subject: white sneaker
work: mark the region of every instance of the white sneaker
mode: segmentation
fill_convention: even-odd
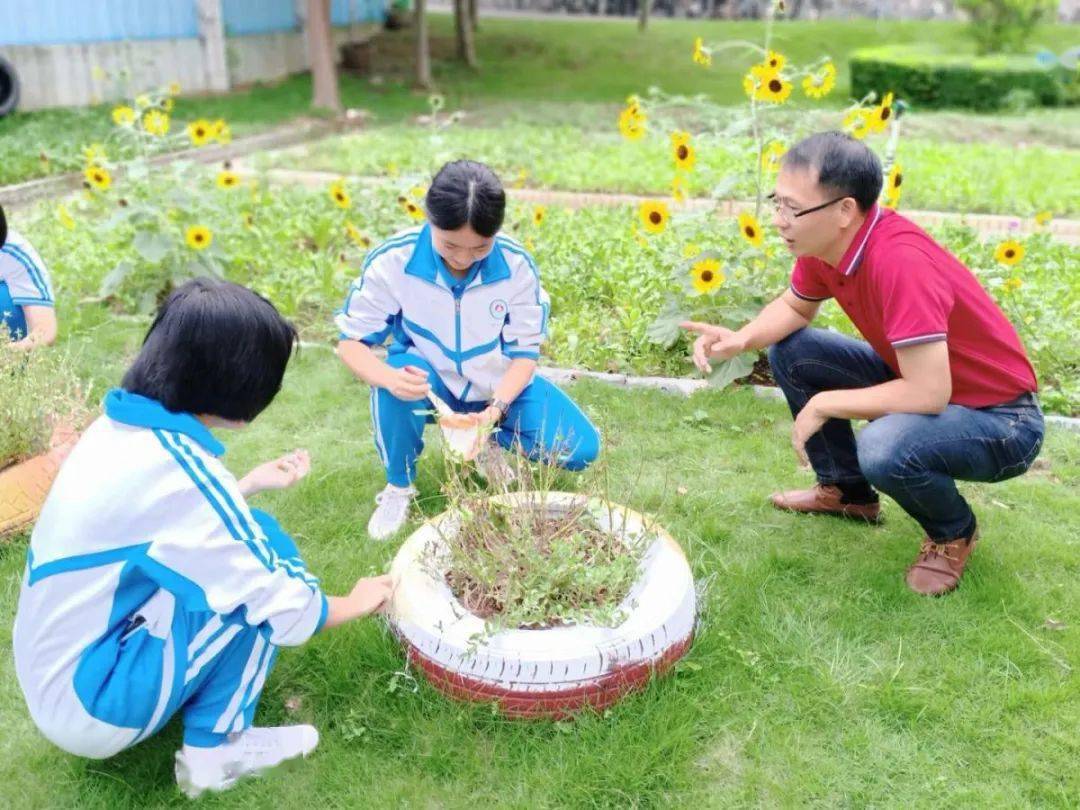
[[[502,448],[494,439],[489,439],[481,449],[475,460],[477,473],[489,483],[498,486],[510,485],[518,479],[517,472],[510,460],[509,453]]]
[[[388,483],[383,491],[377,494],[375,498],[377,506],[369,521],[367,528],[368,535],[375,540],[385,540],[400,530],[406,521],[410,506],[417,493],[414,487],[398,487]]]
[[[178,786],[184,794],[193,799],[208,791],[222,791],[232,787],[243,777],[257,775],[290,759],[308,755],[318,745],[319,735],[314,726],[305,725],[268,728],[252,728],[228,736],[228,742],[215,747],[203,748],[185,745],[175,755],[175,773]]]

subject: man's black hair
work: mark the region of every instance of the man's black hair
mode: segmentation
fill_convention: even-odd
[[[878,199],[883,185],[882,166],[874,152],[862,142],[844,133],[837,131],[828,131],[811,135],[790,148],[782,158],[782,167],[812,169],[817,175],[818,183],[832,194],[853,197],[861,211],[868,211]]]

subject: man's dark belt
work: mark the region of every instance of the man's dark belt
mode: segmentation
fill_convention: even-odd
[[[988,408],[1002,408],[1025,407],[1039,407],[1037,396],[1034,392],[1027,392],[1010,401],[996,405],[986,407]]]

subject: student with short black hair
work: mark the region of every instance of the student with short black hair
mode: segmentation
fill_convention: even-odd
[[[160,309],[122,385],[107,394],[104,413],[85,432],[59,471],[32,535],[13,636],[16,673],[35,723],[48,739],[70,753],[91,758],[107,758],[155,734],[177,713],[184,719],[183,746],[176,756],[176,780],[187,796],[228,788],[239,779],[315,749],[319,733],[311,726],[253,728],[254,713],[279,647],[301,645],[319,631],[372,613],[390,597],[389,576],[360,579],[347,597],[327,597],[304,563],[294,542],[269,514],[249,508],[245,499],[262,490],[288,488],[307,474],[311,461],[302,449],[257,467],[238,482],[219,460],[224,450],[209,428],[239,428],[254,420],[277,396],[297,336],[268,300],[236,284],[199,278],[174,291]]]
[[[57,337],[57,322],[54,306],[54,297],[50,275],[43,260],[26,238],[8,225],[4,211],[0,205],[0,345],[0,349],[30,350],[38,346],[51,345]]]
[[[549,461],[571,470],[583,470],[599,454],[599,432],[565,393],[536,374],[540,346],[546,337],[549,302],[533,258],[518,242],[501,233],[507,197],[497,176],[484,164],[461,159],[447,164],[436,174],[425,197],[428,224],[399,233],[369,253],[335,320],[342,334],[337,353],[354,375],[371,386],[371,410],[376,448],[387,475],[387,487],[376,497],[377,507],[368,524],[368,535],[383,540],[403,526],[416,491],[412,485],[427,418],[422,407],[432,392],[458,413],[472,415],[472,424],[493,427],[492,439],[480,452],[478,469],[488,478],[506,478],[509,471],[501,450],[519,449],[531,459]],[[371,349],[392,337],[393,342],[384,362]]]
[[[975,513],[956,487],[956,480],[996,482],[1022,474],[1037,457],[1045,433],[1035,374],[1016,330],[969,269],[906,217],[877,204],[882,185],[882,166],[868,146],[840,132],[823,132],[797,143],[784,156],[773,196],[774,223],[796,259],[789,288],[739,331],[690,321],[683,326],[695,332],[694,360],[706,372],[711,359],[726,360],[744,351],[769,348],[770,366],[795,418],[792,441],[797,453],[811,464],[818,480],[814,488],[775,493],[773,506],[793,512],[827,514],[873,522],[880,520],[879,490],[891,496],[919,524],[926,535],[905,579],[909,588],[922,595],[940,595],[956,589],[979,536]],[[834,298],[864,337],[862,341],[810,326],[824,300]],[[871,420],[856,438],[850,425],[853,419]]]

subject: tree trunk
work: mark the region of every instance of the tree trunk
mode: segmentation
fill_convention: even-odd
[[[639,0],[639,13],[638,24],[639,32],[643,32],[646,30],[651,4],[651,0]]]
[[[473,33],[478,30],[478,4],[477,0],[468,0],[469,19]]]
[[[431,89],[433,82],[431,73],[428,28],[428,21],[426,15],[426,0],[415,0],[414,7],[416,39],[416,83],[420,88]]]
[[[454,10],[458,49],[458,57],[471,68],[477,68],[477,63],[473,33],[473,25],[469,16],[470,0],[454,0]]]
[[[313,81],[313,107],[337,111],[341,111],[341,104],[334,55],[334,49],[330,18],[330,0],[308,0],[307,28],[307,41]]]

